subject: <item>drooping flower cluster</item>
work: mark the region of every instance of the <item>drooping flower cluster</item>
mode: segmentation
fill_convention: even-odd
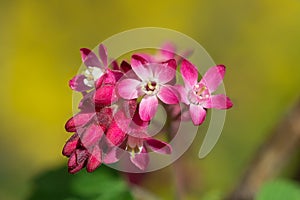
[[[142,53],[132,55],[130,62],[122,61],[120,65],[115,61],[109,61],[105,46],[100,44],[98,48],[98,55],[85,47],[80,50],[83,63],[87,66],[83,73],[75,76],[69,83],[72,90],[82,93],[82,98],[78,107],[80,111],[66,122],[65,129],[73,134],[63,147],[63,155],[69,157],[68,168],[70,173],[75,173],[85,167],[91,173],[103,163],[108,164],[118,162],[121,156],[126,155],[134,166],[141,170],[146,170],[149,163],[149,152],[172,154],[172,147],[166,142],[157,140],[148,133],[149,124],[156,114],[159,103],[174,109],[169,113],[177,116],[182,112],[177,106],[181,103],[189,108],[188,116],[196,126],[202,124],[206,115],[206,110],[210,108],[225,109],[232,107],[230,99],[222,94],[212,94],[222,82],[225,72],[225,67],[221,65],[210,68],[198,83],[198,69],[192,64],[183,58],[176,55],[174,45],[168,43],[155,55]],[[176,74],[180,70],[184,82],[184,86],[176,84]]]

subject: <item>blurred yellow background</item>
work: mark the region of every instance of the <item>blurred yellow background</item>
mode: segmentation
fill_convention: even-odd
[[[252,155],[274,125],[300,95],[300,0],[275,1],[267,0],[241,1],[237,0],[217,1],[190,0],[186,1],[169,0],[163,1],[108,1],[94,0],[76,1],[0,0],[0,86],[1,92],[0,107],[0,154],[1,158],[0,173],[0,199],[8,200],[23,199],[30,193],[32,177],[42,171],[66,162],[65,158],[60,155],[65,141],[70,135],[64,131],[64,123],[72,114],[72,92],[68,86],[68,81],[77,71],[81,63],[79,48],[84,47],[93,48],[102,41],[112,35],[132,28],[154,26],[177,30],[197,40],[210,54],[216,63],[221,63],[227,65],[227,73],[225,80],[227,95],[231,97],[234,103],[234,108],[227,112],[227,119],[221,139],[211,154],[203,160],[197,160],[197,145],[190,161],[186,162],[186,167],[191,168],[191,199],[216,190],[223,192],[232,188]],[[150,186],[150,190],[167,197],[166,193],[157,186]]]

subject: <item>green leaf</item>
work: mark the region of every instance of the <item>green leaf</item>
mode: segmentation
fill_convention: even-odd
[[[286,180],[274,180],[276,181],[268,182],[263,185],[255,199],[258,200],[299,200],[300,198],[300,186],[296,183],[292,181]]]
[[[84,170],[74,175],[68,173],[65,167],[56,169],[49,171],[45,172],[37,177],[34,181],[35,186],[33,191],[28,200],[83,200],[110,200],[119,199],[130,200],[134,198],[131,195],[130,191],[125,181],[119,176],[118,172],[114,170],[103,165],[93,173],[88,173]]]

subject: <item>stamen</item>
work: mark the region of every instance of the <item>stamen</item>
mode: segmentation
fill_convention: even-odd
[[[206,86],[201,87],[200,89],[196,91],[196,95],[201,96],[202,93],[207,89]],[[198,87],[195,88],[199,88],[199,87],[199,85],[195,85],[198,86]]]
[[[136,145],[135,147],[130,147],[128,144],[125,149],[127,151],[131,154],[132,158],[133,157],[137,154],[141,153],[143,146],[142,145],[140,146]]]
[[[189,91],[188,96],[189,101],[194,104],[197,105],[204,103],[208,98],[209,100],[210,94],[207,87],[205,85],[201,84],[196,84],[193,89]]]
[[[150,90],[154,90],[156,85],[156,83],[154,82],[148,82],[148,84],[147,85]]]
[[[102,76],[103,72],[100,68],[94,67],[87,67],[87,68],[84,72],[84,74],[86,78],[84,80],[84,84],[90,87],[93,87],[94,86],[94,82]]]
[[[142,85],[142,90],[147,94],[149,95],[153,95],[157,93],[159,88],[159,85],[154,81],[151,81],[147,82],[143,87]]]

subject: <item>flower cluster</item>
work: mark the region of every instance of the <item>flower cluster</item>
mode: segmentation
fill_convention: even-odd
[[[118,162],[121,156],[125,154],[133,165],[142,171],[147,169],[149,162],[149,151],[164,154],[172,154],[172,148],[167,142],[156,139],[148,134],[149,124],[156,114],[159,103],[165,106],[170,110],[169,114],[179,116],[185,114],[186,118],[191,119],[195,126],[202,124],[205,119],[207,108],[227,109],[233,106],[229,98],[222,94],[212,94],[222,82],[225,72],[225,66],[219,65],[210,68],[199,82],[198,69],[187,60],[176,55],[174,45],[168,43],[162,47],[160,51],[154,55],[142,53],[132,55],[130,62],[123,60],[120,64],[114,60],[109,60],[105,46],[100,43],[97,54],[86,48],[80,49],[82,60],[86,67],[83,73],[75,76],[69,83],[70,89],[82,93],[82,98],[78,106],[79,112],[66,122],[65,129],[73,134],[66,143],[62,153],[69,158],[68,167],[70,173],[75,173],[85,167],[91,173],[103,163],[108,164]],[[181,74],[185,85],[176,85],[176,74],[179,70]],[[185,106],[185,111],[177,107],[181,104]]]

